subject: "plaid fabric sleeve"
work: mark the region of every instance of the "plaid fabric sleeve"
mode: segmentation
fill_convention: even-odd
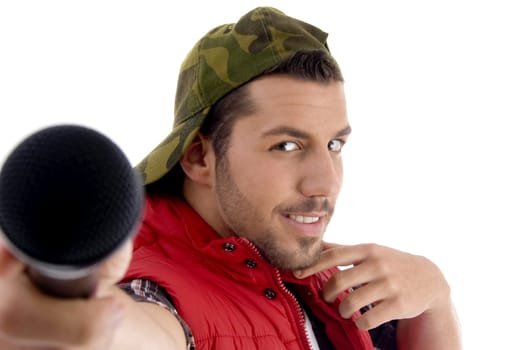
[[[128,282],[117,285],[137,302],[148,302],[156,304],[171,312],[179,321],[185,333],[187,345],[187,350],[195,350],[195,342],[191,331],[189,327],[180,316],[172,302],[170,297],[164,289],[156,283],[152,281],[144,279],[135,279]]]

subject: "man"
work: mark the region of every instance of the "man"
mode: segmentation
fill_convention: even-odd
[[[438,268],[427,259],[376,245],[343,246],[324,242],[321,238],[332,215],[343,177],[341,151],[350,134],[341,72],[329,52],[324,31],[270,8],[257,8],[244,16],[235,24],[216,27],[198,42],[181,67],[176,102],[174,130],[138,167],[144,178],[148,195],[143,224],[134,242],[133,257],[128,269],[130,243],[102,267],[98,297],[88,300],[59,300],[42,294],[29,284],[21,265],[4,250],[0,251],[0,344],[3,349],[374,349],[460,349],[459,331],[447,283]]]

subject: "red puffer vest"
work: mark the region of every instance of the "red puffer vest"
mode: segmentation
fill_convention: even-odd
[[[190,327],[195,339],[197,349],[234,349],[289,350],[310,349],[302,310],[294,295],[285,287],[284,283],[292,283],[296,292],[326,326],[326,333],[337,349],[373,350],[369,332],[359,330],[351,319],[344,319],[339,316],[337,308],[342,296],[335,303],[329,304],[320,299],[320,288],[331,275],[330,271],[300,280],[271,266],[248,240],[237,237],[220,237],[194,210],[181,200],[163,197],[148,197],[146,215],[141,229],[135,241],[133,259],[125,279],[142,278],[151,279],[165,288],[172,298],[177,310]]]

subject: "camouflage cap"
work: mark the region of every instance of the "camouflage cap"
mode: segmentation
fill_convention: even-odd
[[[277,9],[266,7],[258,7],[240,18],[237,23],[218,26],[210,31],[196,43],[181,65],[175,101],[175,119],[173,129],[167,137],[146,157],[136,167],[143,177],[145,184],[153,183],[165,175],[178,162],[186,147],[196,135],[212,106],[224,96],[236,88],[260,75],[266,70],[278,64],[296,52],[302,50],[322,50],[329,51],[326,42],[327,34],[314,26],[286,15]]]

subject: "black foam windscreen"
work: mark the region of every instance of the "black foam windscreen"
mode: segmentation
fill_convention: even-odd
[[[109,255],[128,238],[138,224],[142,212],[144,196],[142,182],[125,155],[109,138],[89,128],[75,125],[59,125],[43,129],[31,135],[20,143],[6,159],[0,172],[0,228],[13,246],[31,259],[48,264],[63,266],[85,266],[97,263]]]

